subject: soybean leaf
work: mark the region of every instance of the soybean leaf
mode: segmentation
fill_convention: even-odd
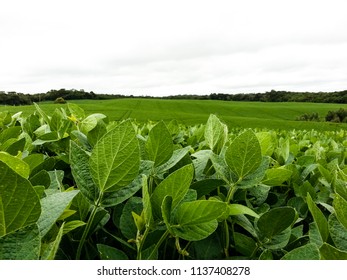
[[[246,206],[239,204],[231,204],[229,205],[228,206],[228,214],[231,215],[241,215],[246,214],[256,218],[259,218],[259,215],[253,211],[253,210]]]
[[[255,134],[251,130],[247,130],[236,138],[227,149],[225,155],[225,160],[231,171],[237,175],[239,179],[241,179],[253,172],[258,168],[262,161],[261,149],[257,138]]]
[[[218,225],[217,219],[226,211],[227,205],[226,203],[215,201],[197,200],[199,201],[186,202],[181,204],[176,211],[171,223],[171,227],[174,234],[179,237],[189,241],[196,241],[205,238],[211,234],[215,231]]]
[[[156,167],[164,163],[172,157],[173,151],[173,145],[171,135],[169,131],[163,121],[161,121],[152,128],[149,133],[148,138],[145,145],[145,149],[149,160],[153,161],[155,167]]]
[[[228,130],[227,126],[220,121],[216,115],[211,114],[206,124],[204,137],[205,137],[206,142],[209,147],[214,153],[219,154],[224,146],[227,140],[228,134]]]
[[[30,182],[15,172],[4,163],[0,161],[0,175],[1,179],[0,184],[0,191],[2,203],[2,207],[0,207],[0,213],[2,226],[0,226],[0,236],[16,230],[36,222],[40,216],[41,208],[39,197],[30,183]]]
[[[310,243],[303,246],[296,248],[284,255],[281,259],[282,260],[320,260],[320,253],[318,247],[314,244]]]
[[[42,199],[41,198],[42,211],[41,215],[37,222],[39,227],[40,233],[43,238],[55,223],[62,214],[66,208],[70,203],[74,197],[78,194],[79,190],[71,190],[73,191],[60,192],[52,194]]]
[[[125,121],[104,135],[96,145],[93,150],[89,161],[91,174],[94,181],[102,192],[109,192],[118,190],[128,185],[138,174],[140,163],[140,157],[139,146],[136,134],[130,122],[131,121]]]
[[[128,260],[128,258],[126,254],[122,251],[113,247],[103,244],[97,244],[97,248],[99,252],[101,261],[102,260]]]
[[[155,218],[161,219],[161,208],[162,202],[165,196],[171,196],[173,200],[172,205],[173,210],[183,198],[187,192],[189,188],[191,182],[193,178],[193,167],[191,164],[183,167],[179,169],[172,173],[159,184],[155,189],[152,195],[151,199],[153,210],[153,214]]]
[[[223,257],[222,253],[223,251],[223,247],[220,240],[219,235],[215,232],[203,240],[202,240],[194,242],[192,245],[193,246],[195,259],[200,260],[215,260],[222,259]]]
[[[336,247],[341,250],[347,251],[347,230],[339,221],[334,214],[331,214],[328,219],[329,232],[332,239],[333,240]]]
[[[28,164],[22,160],[17,157],[11,155],[5,152],[0,151],[0,161],[1,161],[7,164],[11,169],[24,178],[28,179],[30,172],[30,168]]]
[[[234,232],[233,235],[235,245],[235,249],[243,255],[246,256],[251,257],[253,253],[256,249],[256,244],[255,240],[250,237],[245,235],[238,232]]]
[[[120,218],[120,228],[123,235],[128,239],[135,239],[137,234],[137,229],[136,225],[134,221],[132,212],[137,213],[135,214],[140,215],[143,210],[143,203],[141,198],[137,197],[131,197],[126,203],[123,209],[122,214]]]
[[[274,236],[280,233],[291,226],[295,222],[296,218],[296,212],[294,208],[285,206],[286,207],[280,207],[272,209],[260,216],[259,220],[257,222],[257,226],[261,234],[265,237],[270,239]]]
[[[273,153],[275,149],[276,141],[275,143],[276,138],[269,132],[258,132],[260,133],[256,133],[257,138],[258,138],[261,149],[262,155],[265,156],[272,156]]]
[[[157,167],[157,173],[161,173],[166,171],[170,169],[176,165],[179,162],[187,155],[191,148],[192,147],[188,146],[181,149],[176,149],[178,150],[173,151],[171,158],[168,160],[163,164]]]
[[[343,251],[338,249],[331,245],[327,243],[324,243],[320,248],[321,259],[324,260],[347,260],[347,251]]]
[[[292,171],[281,167],[279,168],[274,168],[266,170],[265,174],[265,178],[263,178],[262,183],[263,184],[270,186],[278,186],[282,184],[282,183],[286,181],[291,177],[292,173]]]
[[[310,195],[311,194],[307,194],[307,202],[309,210],[310,211],[317,226],[323,242],[327,241],[329,235],[328,224],[328,223],[325,217],[321,211],[312,199]]]
[[[90,158],[88,154],[75,143],[76,142],[70,141],[70,162],[72,174],[77,185],[82,194],[87,198],[90,203],[96,202],[99,196],[99,190],[93,180],[90,172],[89,159]]]
[[[336,214],[337,218],[343,226],[347,229],[347,202],[343,197],[338,194],[335,194],[335,198],[334,199],[333,204]]]
[[[1,237],[0,238],[0,260],[38,260],[39,258],[41,244],[41,240],[38,227],[36,224],[32,224],[18,229]]]
[[[205,195],[209,194],[220,186],[226,185],[224,180],[216,179],[205,179],[194,182],[190,187],[190,188],[196,190],[197,194],[198,199],[199,198]]]

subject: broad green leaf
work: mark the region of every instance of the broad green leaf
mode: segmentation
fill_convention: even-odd
[[[181,204],[178,208],[171,222],[172,226],[171,226],[173,233],[177,236],[186,240],[192,241],[196,241],[205,238],[211,234],[215,231],[218,225],[217,219],[226,211],[227,205],[226,203],[215,201],[197,200],[199,201],[186,202]]]
[[[265,178],[263,178],[262,183],[263,184],[270,186],[279,186],[290,178],[292,174],[292,171],[281,167],[279,168],[274,168],[266,170],[265,174]]]
[[[38,228],[36,224],[32,224],[27,226],[20,228],[4,236],[0,237],[0,260],[38,260],[39,258],[41,244],[41,240]]]
[[[193,174],[194,170],[192,165],[187,165],[172,173],[159,184],[155,189],[151,197],[153,213],[154,217],[161,220],[161,208],[162,202],[165,196],[171,196],[173,200],[172,205],[173,210],[183,198],[187,192],[189,188],[191,182],[193,178]]]
[[[144,175],[148,176],[150,173],[151,167],[153,166],[153,162],[151,161],[141,161],[139,174],[130,184],[123,188],[113,192],[104,193],[101,203],[101,206],[106,207],[111,207],[119,204],[125,201],[134,195],[137,191],[141,189],[142,185],[142,175]]]
[[[226,151],[225,156],[225,160],[231,171],[237,175],[239,179],[241,179],[253,172],[258,168],[262,161],[261,149],[257,138],[255,134],[251,130],[247,130],[236,138],[231,144]]]
[[[128,260],[128,258],[126,254],[122,251],[113,247],[103,244],[97,244],[97,248],[99,252],[101,261],[102,260]]]
[[[129,120],[122,123],[107,133],[95,146],[93,150],[89,161],[91,174],[94,181],[100,189],[101,192],[109,192],[118,190],[128,185],[138,174],[140,163],[140,156],[138,140],[137,140],[135,132]]]
[[[256,249],[256,244],[255,240],[250,237],[245,235],[238,232],[234,232],[233,235],[235,245],[235,249],[243,255],[246,256],[251,257],[254,252]]]
[[[20,135],[22,131],[22,128],[19,126],[13,126],[15,127],[10,127],[4,130],[0,133],[0,143],[4,143],[8,140],[13,139],[17,139]]]
[[[334,214],[331,214],[328,219],[329,232],[332,239],[333,240],[336,247],[341,250],[347,251],[347,230],[339,221]]]
[[[0,207],[0,220],[2,224],[1,228],[0,236],[16,230],[36,222],[40,216],[41,208],[39,197],[30,183],[30,182],[15,172],[4,163],[0,161],[0,191],[2,203],[2,207]]]
[[[184,158],[188,153],[191,149],[190,145],[181,149],[178,149],[174,151],[170,159],[163,164],[157,167],[157,173],[162,173],[172,168]]]
[[[106,125],[104,121],[100,119],[100,120],[97,121],[97,124],[93,129],[88,132],[87,137],[88,142],[93,146],[107,133],[107,129]]]
[[[328,224],[328,223],[325,217],[321,211],[312,199],[310,195],[311,194],[307,194],[307,202],[309,210],[310,211],[317,226],[320,234],[322,238],[323,242],[327,241],[329,235]]]
[[[202,240],[194,242],[192,244],[194,251],[194,256],[196,260],[215,260],[222,259],[223,257],[223,248],[219,235],[215,232],[206,238]]]
[[[320,260],[320,253],[318,247],[314,244],[309,243],[309,244],[296,248],[284,255],[281,259],[282,260]]]
[[[50,125],[50,117],[40,108],[38,104],[34,102],[34,107],[35,105],[36,110],[41,117],[45,122],[46,124]]]
[[[71,115],[72,115],[76,118],[80,120],[85,118],[85,113],[83,109],[76,104],[72,103],[68,103],[67,106],[69,110]]]
[[[149,160],[153,161],[155,167],[159,166],[164,163],[170,159],[173,153],[173,145],[171,135],[164,122],[162,120],[152,128],[149,133],[148,138],[145,145],[145,149]]]
[[[259,220],[257,222],[257,226],[261,234],[265,237],[270,239],[274,236],[280,233],[291,226],[295,222],[296,218],[296,212],[294,208],[285,206],[286,207],[278,207],[272,209],[260,216]]]
[[[228,130],[227,126],[220,121],[216,115],[211,114],[206,124],[204,137],[206,142],[209,147],[214,153],[219,154],[224,146],[227,140],[228,134]]]
[[[99,190],[93,180],[90,171],[89,160],[90,156],[74,142],[72,140],[70,143],[70,162],[72,174],[78,188],[81,192],[88,200],[88,201],[92,203],[96,202],[99,196]]]
[[[288,244],[290,240],[291,234],[291,228],[289,227],[284,230],[268,239],[263,240],[262,245],[264,248],[272,250],[279,250],[285,248]]]
[[[52,194],[42,199],[41,198],[42,211],[41,215],[37,222],[39,227],[40,233],[42,237],[46,235],[51,228],[59,218],[75,196],[78,194],[79,190],[71,190],[73,191],[60,192]]]
[[[28,164],[19,158],[11,155],[5,152],[0,151],[0,161],[1,161],[7,164],[11,169],[24,178],[28,179],[30,172],[30,168]]]
[[[80,129],[82,132],[83,133],[87,135],[89,131],[90,131],[96,127],[99,119],[100,120],[107,118],[104,114],[93,114],[91,115],[90,115],[84,119],[82,121],[80,124]]]
[[[140,215],[143,210],[143,203],[141,198],[137,197],[134,196],[127,201],[123,209],[122,214],[120,218],[120,229],[123,235],[128,239],[135,239],[137,234],[137,229],[136,225],[134,221],[132,212],[137,213],[135,214]]]
[[[65,222],[64,224],[63,233],[64,235],[80,227],[85,225],[86,223],[80,220],[72,220],[74,221]]]
[[[267,132],[263,131],[265,132],[260,132],[256,133],[257,138],[258,138],[261,149],[261,151],[263,156],[272,156],[276,146],[276,141],[275,143],[276,138],[269,132]]]
[[[334,210],[335,208],[337,218],[343,226],[347,229],[347,202],[343,197],[338,194],[335,194],[335,197],[333,202]]]
[[[229,215],[242,215],[244,214],[249,215],[256,218],[260,218],[258,217],[260,216],[251,209],[243,205],[239,204],[230,204],[229,203],[228,208]]]
[[[347,251],[343,251],[336,248],[327,243],[324,243],[320,248],[321,259],[324,260],[347,260]]]

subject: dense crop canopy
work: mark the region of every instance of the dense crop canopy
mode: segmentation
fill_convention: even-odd
[[[347,259],[347,137],[347,132],[288,131],[229,129],[216,115],[211,115],[205,125],[186,127],[175,121],[138,123],[133,120],[110,122],[104,114],[86,115],[82,108],[68,103],[67,110],[57,108],[50,116],[36,104],[36,112],[24,118],[18,113],[14,115],[4,112],[0,113],[0,259],[232,259]]]

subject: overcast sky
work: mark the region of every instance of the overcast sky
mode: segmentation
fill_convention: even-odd
[[[0,90],[28,93],[45,92],[51,89],[82,89],[99,93],[112,93],[142,95],[203,94],[218,92],[229,93],[265,92],[270,90],[315,91],[347,90],[347,0],[207,0],[174,0],[170,1],[160,0],[56,0],[0,0]]]

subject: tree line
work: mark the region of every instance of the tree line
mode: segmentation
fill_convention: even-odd
[[[332,103],[347,104],[347,90],[330,92],[302,92],[280,91],[273,90],[263,93],[239,93],[235,94],[219,93],[212,93],[208,95],[175,95],[163,97],[141,96],[136,98],[150,98],[173,99],[213,100],[234,101],[246,101],[269,102],[303,102],[326,103]],[[110,94],[97,94],[92,91],[88,92],[83,90],[69,89],[63,89],[55,90],[53,89],[45,93],[26,94],[13,91],[8,92],[0,91],[0,105],[29,105],[34,102],[49,101],[54,101],[58,98],[69,100],[88,99],[99,100],[123,98],[132,98],[136,97],[132,95]]]

